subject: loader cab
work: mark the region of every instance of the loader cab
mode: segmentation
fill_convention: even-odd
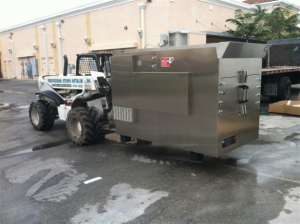
[[[112,54],[100,53],[102,54],[94,54],[90,53],[92,54],[79,54],[77,55],[76,66],[76,76],[79,76],[84,74],[85,76],[89,76],[91,75],[91,71],[100,72],[104,73],[107,79],[111,77],[110,60],[110,56],[111,58]],[[68,62],[67,56],[64,56],[64,76],[68,75],[67,74],[67,70]]]

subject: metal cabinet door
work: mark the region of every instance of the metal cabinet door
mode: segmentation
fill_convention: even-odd
[[[41,73],[42,76],[47,75],[47,67],[45,58],[41,58],[41,71],[42,75]]]
[[[248,75],[246,83],[240,83],[239,80],[240,77],[236,76],[236,77],[221,78],[221,82],[225,84],[219,88],[220,92],[219,99],[219,109],[222,117],[227,116],[238,113],[241,113],[241,110],[243,110],[243,105],[246,111],[252,109],[259,108],[260,98],[260,75]]]
[[[7,61],[4,61],[4,72],[3,77],[5,78],[9,78],[8,69],[8,65]]]
[[[32,74],[35,79],[38,75],[38,63],[36,58],[31,58],[30,63],[31,61],[32,67]]]
[[[26,58],[24,59],[26,68],[26,73],[27,77],[25,78],[29,79],[33,79],[32,72],[32,64],[30,58]]]
[[[53,58],[49,58],[49,75],[55,75],[56,72],[55,71],[54,59]]]
[[[12,62],[10,61],[8,61],[8,78],[14,78],[13,75],[13,71]]]

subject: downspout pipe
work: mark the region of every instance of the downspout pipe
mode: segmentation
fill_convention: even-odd
[[[146,44],[146,35],[145,20],[145,9],[147,5],[147,3],[145,2],[140,2],[138,5],[141,10],[141,24],[142,28],[141,26],[142,32],[142,48],[145,48]]]
[[[11,44],[12,55],[13,67],[13,74],[15,79],[17,79],[16,73],[15,58],[14,43],[12,39],[12,34],[9,34],[8,37]]]
[[[62,48],[62,44],[61,29],[61,22],[56,22],[57,29],[58,35],[58,42],[59,58],[59,69],[61,75],[63,72],[63,63]]]
[[[48,55],[47,40],[46,26],[45,25],[41,25],[41,29],[43,30],[44,40],[45,53],[46,69],[46,75],[49,75],[49,64]]]

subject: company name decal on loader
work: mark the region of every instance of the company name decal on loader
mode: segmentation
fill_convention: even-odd
[[[83,88],[83,79],[73,79],[75,78],[69,79],[62,79],[56,78],[54,79],[48,79],[49,85],[50,83],[52,87],[62,87],[79,88]],[[86,79],[85,85],[92,84],[91,79]]]

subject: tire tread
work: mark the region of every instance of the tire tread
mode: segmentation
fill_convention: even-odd
[[[53,107],[52,107],[50,103],[44,100],[39,100],[35,102],[30,103],[29,112],[30,121],[34,128],[39,131],[44,131],[49,130],[53,127],[55,120],[55,111]],[[40,116],[40,123],[39,125],[35,125],[32,121],[31,116],[31,111],[34,107],[36,108]]]
[[[87,145],[92,143],[96,141],[100,134],[101,126],[101,121],[100,117],[97,112],[92,106],[91,108],[85,107],[77,107],[72,109],[69,113],[68,118],[70,114],[73,113],[77,114],[80,118],[82,122],[83,128],[83,132],[80,138],[72,138],[72,136],[70,132],[70,128],[68,128],[68,119],[67,120],[67,125],[68,133],[73,142],[77,145]]]

